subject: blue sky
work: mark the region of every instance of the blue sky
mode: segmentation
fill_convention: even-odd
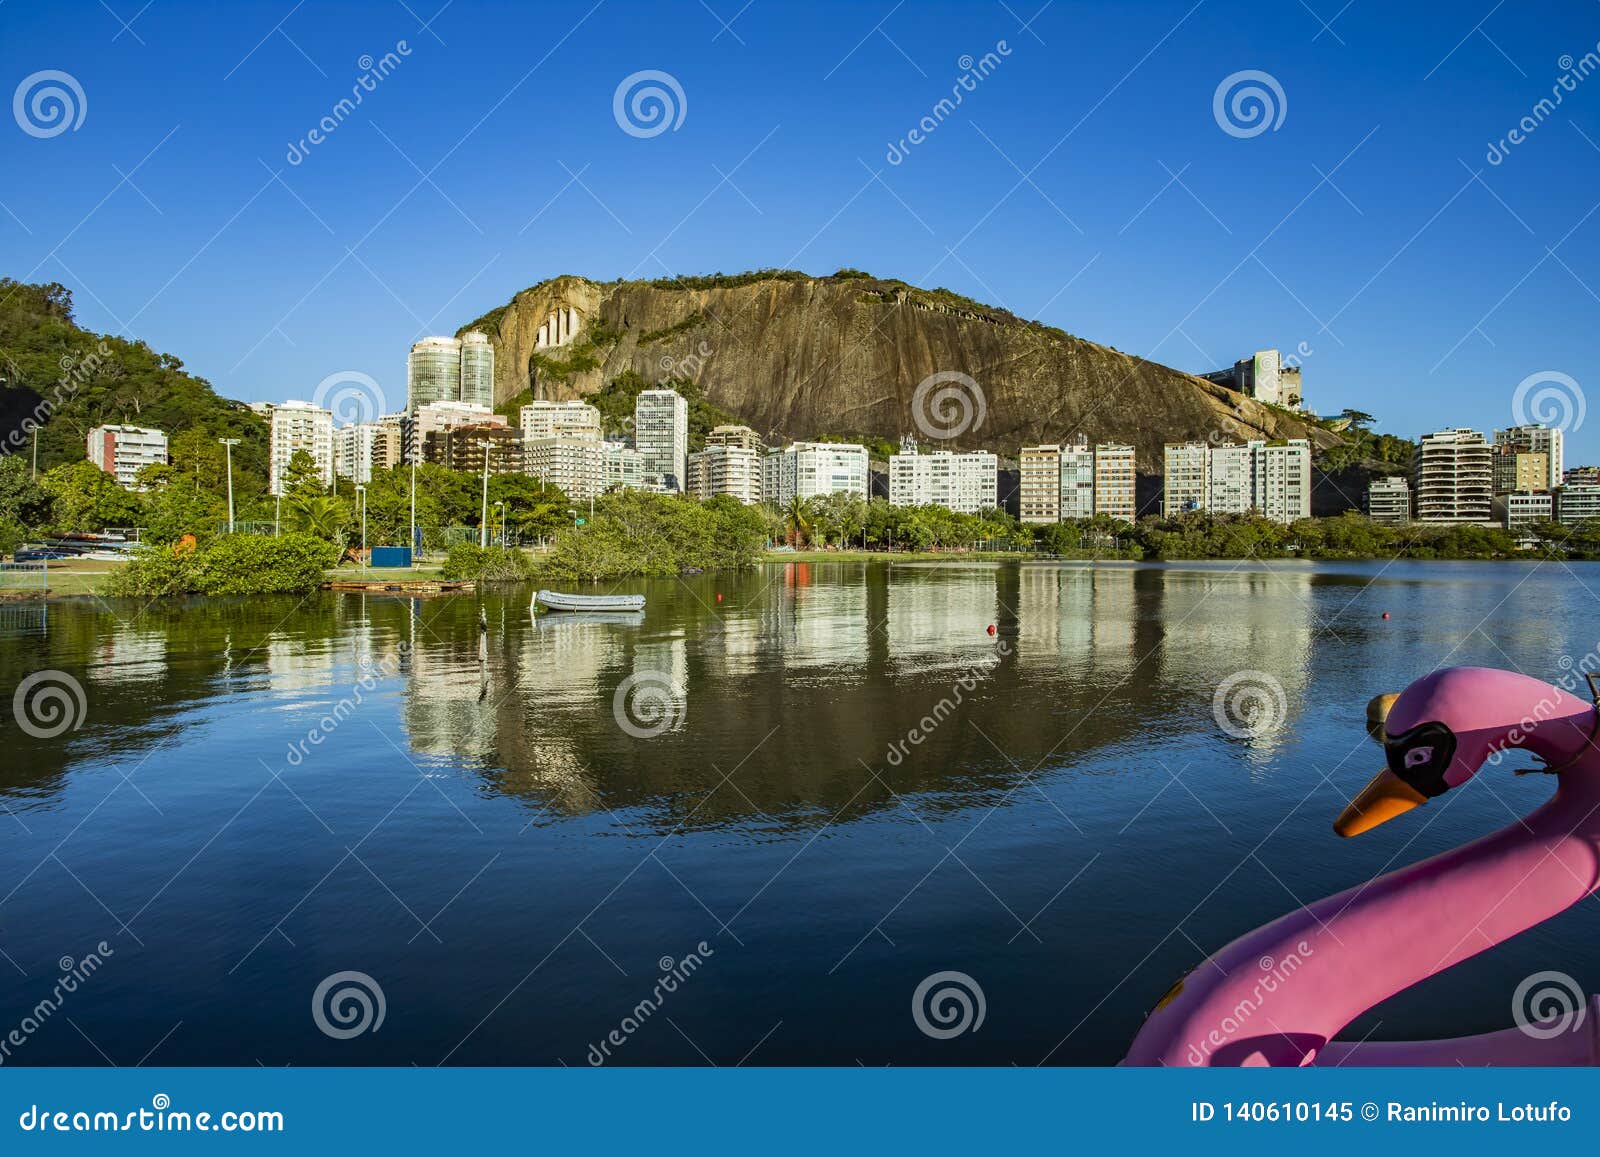
[[[548,275],[651,277],[778,265],[825,273],[844,265],[953,290],[1189,371],[1214,368],[1263,346],[1302,351],[1308,403],[1322,412],[1366,408],[1391,432],[1509,424],[1518,383],[1548,370],[1600,385],[1600,74],[1581,81],[1495,165],[1485,157],[1600,39],[1596,3],[1157,2],[811,3],[731,0],[679,3],[345,3],[9,2],[0,7],[0,89],[9,94],[39,70],[68,72],[84,93],[81,124],[47,137],[0,117],[0,273],[72,286],[84,325],[145,338],[235,398],[305,397],[330,373],[370,373],[399,405],[407,345],[423,332],[448,332]],[[683,93],[681,124],[651,137],[625,133],[612,112],[618,84],[641,69],[670,73]],[[1268,73],[1282,90],[1281,123],[1254,135],[1213,115],[1223,79],[1245,70]],[[298,164],[285,156],[355,86],[365,61],[393,52],[400,63]],[[986,52],[1000,61],[898,164],[885,157]],[[1600,459],[1600,414],[1568,431],[1568,463]]]

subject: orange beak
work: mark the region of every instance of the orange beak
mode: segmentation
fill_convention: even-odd
[[[1426,802],[1426,797],[1386,768],[1377,774],[1345,808],[1333,825],[1336,834],[1347,838],[1364,833]]]

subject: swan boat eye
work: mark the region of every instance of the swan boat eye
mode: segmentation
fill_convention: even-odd
[[[1425,766],[1433,761],[1434,749],[1431,745],[1425,745],[1412,748],[1406,752],[1404,759],[1405,766],[1409,768]]]

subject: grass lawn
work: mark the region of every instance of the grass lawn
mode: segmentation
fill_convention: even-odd
[[[50,597],[100,594],[106,576],[122,567],[122,563],[91,560],[59,560],[48,563],[48,593]],[[37,597],[42,593],[38,576],[32,572],[0,572],[4,584],[0,589],[0,598]]]

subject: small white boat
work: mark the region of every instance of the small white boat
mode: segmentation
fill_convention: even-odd
[[[636,612],[644,610],[645,598],[641,595],[581,595],[539,590],[534,597],[534,610],[541,608],[550,611],[596,612]]]

